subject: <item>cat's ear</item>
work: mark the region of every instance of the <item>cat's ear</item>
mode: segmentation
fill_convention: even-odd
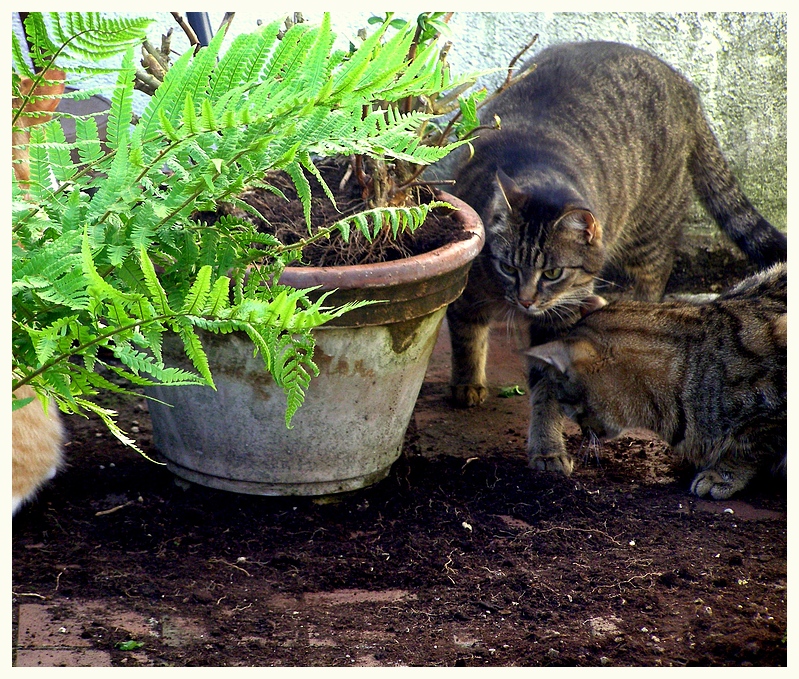
[[[600,296],[596,295],[592,295],[581,301],[580,308],[581,318],[607,305],[608,302]]]
[[[569,347],[565,342],[558,340],[531,347],[524,352],[531,357],[547,363],[562,373],[565,373],[572,361],[571,354]]]
[[[499,167],[496,173],[496,181],[502,195],[507,205],[511,212],[518,212],[522,210],[527,200],[527,194],[517,185],[515,181],[511,178]]]
[[[557,340],[529,348],[524,352],[529,356],[549,364],[560,372],[565,374],[568,368],[573,366],[590,364],[597,360],[598,354],[593,344],[584,338],[573,340]]]
[[[586,209],[574,209],[565,213],[561,218],[561,223],[565,226],[569,228],[579,229],[583,231],[587,243],[598,242],[601,240],[602,232],[601,225],[595,217],[592,212]]]

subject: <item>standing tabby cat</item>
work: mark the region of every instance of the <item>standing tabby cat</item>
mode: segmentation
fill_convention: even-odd
[[[628,301],[616,302],[586,316],[563,338],[529,349],[533,369],[547,364],[547,380],[566,414],[584,428],[603,438],[612,438],[631,428],[645,428],[655,432],[700,470],[690,488],[696,495],[724,499],[743,488],[761,467],[771,465],[774,470],[785,471],[787,436],[787,265],[780,264],[747,279],[713,301],[702,304],[683,302],[655,303]]]
[[[485,111],[484,117],[500,116],[502,129],[485,131],[474,143],[474,157],[459,170],[455,192],[477,209],[486,227],[486,247],[473,265],[465,292],[447,311],[452,343],[451,397],[456,406],[478,405],[486,396],[485,366],[490,321],[502,313],[516,315],[529,326],[531,346],[557,337],[577,321],[598,277],[608,263],[621,268],[633,278],[635,300],[659,301],[672,268],[675,247],[695,190],[722,229],[752,260],[762,266],[786,260],[787,241],[749,202],[731,173],[704,116],[694,86],[665,63],[642,50],[616,43],[590,42],[558,45],[545,50],[536,58],[536,71],[501,94]],[[571,473],[573,463],[565,450],[561,427],[562,412],[537,371],[530,371],[531,423],[528,452],[531,467]]]

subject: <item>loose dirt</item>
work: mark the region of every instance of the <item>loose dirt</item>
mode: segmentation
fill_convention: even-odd
[[[677,466],[666,446],[645,433],[605,444],[601,450],[585,450],[577,430],[569,430],[569,446],[581,461],[570,479],[529,470],[524,453],[527,419],[525,397],[498,398],[498,390],[523,380],[514,339],[498,326],[492,339],[491,398],[479,410],[455,411],[445,401],[449,354],[447,331],[443,328],[406,439],[405,451],[387,480],[372,488],[329,500],[243,496],[199,487],[179,488],[170,473],[122,446],[95,419],[69,418],[68,467],[14,519],[12,550],[15,660],[22,644],[17,630],[20,605],[41,604],[56,624],[77,634],[85,648],[121,666],[785,666],[787,662],[787,526],[785,482],[763,478],[729,502],[702,501],[689,495],[690,470]],[[155,456],[145,401],[108,399],[148,455]],[[118,647],[131,640],[143,645],[133,651]]]
[[[178,484],[167,470],[119,444],[96,418],[68,417],[67,467],[12,522],[14,663],[62,664],[67,636],[83,649],[82,662],[128,666],[786,666],[787,662],[787,505],[785,480],[759,479],[732,501],[702,501],[687,493],[692,471],[679,465],[665,445],[644,431],[589,450],[574,427],[568,431],[568,445],[580,462],[570,479],[530,470],[526,463],[527,397],[499,398],[501,389],[525,382],[516,337],[500,325],[494,328],[489,369],[492,397],[481,407],[466,411],[452,409],[445,398],[450,352],[447,329],[443,327],[406,436],[404,453],[386,480],[367,490],[327,499],[255,497]],[[118,410],[120,423],[149,457],[156,458],[146,400],[106,396],[101,403]],[[34,639],[29,620],[46,615],[56,631]],[[709,290],[708,279],[680,281],[690,290]]]

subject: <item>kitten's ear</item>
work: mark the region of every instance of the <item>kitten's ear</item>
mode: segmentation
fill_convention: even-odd
[[[496,181],[502,195],[511,212],[520,212],[527,200],[527,195],[523,190],[519,188],[515,181],[506,174],[503,170],[498,168],[496,174]]]
[[[602,232],[601,225],[595,217],[589,210],[583,209],[574,209],[565,213],[561,218],[561,222],[566,226],[570,228],[580,229],[584,231],[585,238],[587,243],[598,242],[601,240]]]
[[[559,372],[564,373],[571,363],[572,359],[569,347],[565,342],[558,340],[529,348],[525,352],[527,355],[546,363],[557,369]]]
[[[580,308],[581,318],[607,305],[608,302],[600,296],[596,295],[591,295],[581,302]]]
[[[557,340],[529,348],[525,353],[529,356],[549,364],[560,372],[565,374],[569,367],[585,367],[598,360],[598,353],[593,344],[587,340],[583,338],[574,340]]]

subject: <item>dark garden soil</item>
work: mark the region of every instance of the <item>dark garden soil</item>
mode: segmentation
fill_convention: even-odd
[[[13,649],[15,664],[63,664],[67,637],[84,652],[82,664],[133,666],[743,666],[787,665],[787,500],[784,480],[760,479],[730,502],[703,501],[688,494],[691,471],[676,464],[666,446],[644,432],[604,444],[600,451],[584,449],[577,428],[569,429],[568,445],[580,461],[570,479],[530,470],[524,452],[528,416],[525,396],[499,398],[499,390],[525,380],[515,337],[503,326],[494,327],[489,372],[492,396],[482,407],[466,411],[451,409],[445,398],[449,369],[449,339],[443,327],[406,436],[404,453],[386,480],[362,491],[327,499],[257,497],[177,484],[169,471],[119,444],[96,418],[68,417],[67,467],[13,520]],[[156,458],[146,400],[106,396],[101,403],[118,410],[120,423],[149,457]],[[29,620],[45,615],[56,630],[36,639]],[[710,288],[703,277],[692,290]]]
[[[455,411],[444,402],[450,346],[443,328],[406,439],[405,453],[386,480],[369,489],[328,500],[245,496],[195,486],[180,488],[169,472],[122,446],[95,419],[70,418],[67,468],[13,519],[13,639],[15,664],[32,638],[18,629],[21,608],[44,610],[59,634],[70,635],[109,664],[125,666],[656,666],[785,666],[787,662],[787,524],[785,483],[763,478],[731,501],[703,501],[688,494],[690,471],[675,465],[666,447],[644,433],[605,444],[600,451],[583,451],[577,430],[570,430],[569,445],[580,461],[570,479],[529,470],[525,460],[526,398],[497,398],[498,389],[521,381],[522,371],[512,336],[496,327],[489,374],[493,395],[479,410]],[[148,455],[155,456],[145,400],[108,400],[120,411],[120,421]]]
[[[386,228],[375,238],[370,240],[353,228],[346,240],[338,233],[310,244],[303,249],[303,264],[314,266],[333,266],[366,264],[399,259],[432,251],[448,243],[468,237],[458,222],[445,209],[436,209],[418,230],[402,232],[395,236]],[[309,235],[302,203],[292,180],[284,172],[270,172],[264,180],[273,190],[257,187],[246,190],[241,197],[259,216],[232,206],[226,207],[222,210],[251,220],[260,231],[276,236],[282,244],[290,245]],[[352,170],[350,161],[338,159],[322,159],[316,163],[320,175],[335,196],[335,206],[315,178],[310,177],[311,199],[310,216],[315,228],[329,226],[345,217],[368,208],[363,187]],[[426,203],[436,198],[431,187],[418,186],[399,193],[408,205]],[[204,213],[206,218],[215,219],[216,215]]]

